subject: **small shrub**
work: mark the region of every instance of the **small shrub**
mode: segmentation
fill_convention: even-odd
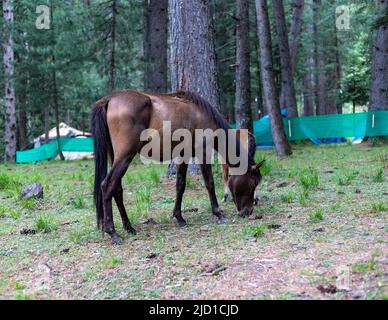
[[[365,262],[361,262],[357,263],[352,266],[352,271],[357,273],[361,273],[374,270],[376,266],[376,264],[372,259],[371,261]]]
[[[22,290],[26,288],[27,286],[23,283],[17,280],[13,282],[13,287],[18,290]]]
[[[1,206],[0,207],[0,218],[4,218],[6,215],[6,208]]]
[[[21,207],[24,209],[30,210],[34,209],[35,205],[35,199],[31,198],[29,199],[25,199],[21,201]]]
[[[125,176],[126,181],[128,185],[131,185],[135,180],[135,174],[134,176],[133,172],[129,172],[129,170]]]
[[[8,191],[8,194],[12,196],[19,196],[21,189],[21,184],[18,178],[19,177],[12,176],[6,173],[0,173],[0,190]]]
[[[385,203],[379,202],[377,203],[373,203],[372,206],[372,211],[375,212],[381,212],[388,211],[388,203]]]
[[[324,217],[323,210],[324,209],[321,208],[317,209],[310,213],[309,216],[310,220],[314,222],[322,221]]]
[[[85,204],[84,197],[83,195],[79,195],[77,196],[73,199],[72,200],[72,204],[75,209],[81,209],[85,208]]]
[[[350,185],[351,183],[354,179],[354,174],[351,172],[345,172],[344,174],[338,175],[335,178],[336,181],[338,185],[344,186],[346,185]]]
[[[37,230],[41,232],[48,233],[56,229],[56,227],[54,223],[52,218],[44,215],[41,215],[35,219],[35,226]]]
[[[102,267],[105,269],[106,268],[113,268],[117,266],[122,263],[122,261],[121,259],[117,257],[113,257],[113,258],[107,260],[102,263]]]
[[[151,191],[149,187],[147,186],[143,186],[143,187],[136,191],[134,195],[134,208],[129,214],[129,218],[131,222],[135,224],[142,217],[147,219],[149,215],[149,212],[151,204]]]
[[[372,177],[373,182],[378,183],[383,182],[384,180],[384,171],[381,167]]]
[[[21,217],[22,213],[20,210],[14,210],[10,211],[10,217],[15,220],[19,219]]]
[[[21,291],[17,291],[15,294],[15,299],[18,300],[32,300],[33,298],[34,297],[28,294],[26,294]]]
[[[303,206],[305,206],[307,204],[308,198],[308,192],[307,190],[303,190],[300,194],[298,200],[299,204]]]
[[[287,194],[282,194],[281,196],[281,200],[286,203],[292,203],[292,202],[294,199],[294,195],[291,193],[285,193]]]
[[[259,224],[258,226],[253,227],[252,232],[252,236],[256,238],[263,236],[266,229],[267,229],[267,225],[263,224]]]
[[[149,171],[149,177],[152,182],[152,183],[156,184],[160,183],[160,176],[157,170],[154,166],[152,166]]]
[[[8,189],[8,188],[12,181],[9,175],[5,173],[0,173],[0,190],[4,190]]]
[[[319,178],[318,174],[316,170],[309,168],[311,169],[307,169],[303,170],[302,171],[299,175],[299,181],[302,186],[304,190],[308,190],[316,188],[319,186]]]

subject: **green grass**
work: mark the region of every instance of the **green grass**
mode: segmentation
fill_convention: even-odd
[[[5,207],[1,206],[0,207],[0,218],[2,218],[6,217],[6,213],[7,209]]]
[[[75,209],[81,209],[85,208],[86,204],[85,203],[84,196],[82,195],[78,195],[73,199],[71,200],[72,204]]]
[[[35,205],[35,199],[31,198],[29,199],[27,199],[21,200],[21,207],[24,209],[30,210],[34,209]]]
[[[292,203],[295,197],[293,193],[289,192],[281,195],[281,200],[286,203]]]
[[[9,214],[10,217],[15,220],[19,219],[22,215],[22,212],[19,210],[11,210]]]
[[[383,182],[385,177],[384,176],[384,172],[383,168],[379,168],[376,172],[372,177],[372,181],[376,183],[380,183]]]
[[[34,221],[35,228],[39,231],[41,232],[48,233],[56,229],[57,227],[52,217],[50,217],[43,215],[39,215],[41,216],[36,217]]]
[[[318,208],[310,213],[309,216],[310,220],[314,222],[318,222],[323,220],[324,218],[324,213],[322,208]]]
[[[343,171],[345,172],[336,175],[335,178],[336,181],[338,185],[343,186],[350,185],[355,178],[355,176],[354,172],[346,170]]]
[[[375,148],[341,145],[309,146],[293,145],[293,156],[278,160],[273,150],[257,150],[256,161],[266,158],[266,162],[262,169],[263,179],[258,188],[259,203],[250,219],[235,215],[236,209],[232,200],[221,203],[223,188],[220,168],[213,168],[218,200],[229,221],[226,225],[218,225],[211,209],[208,195],[201,176],[189,176],[183,200],[183,216],[188,222],[188,228],[179,228],[171,217],[175,200],[175,181],[163,177],[167,165],[142,165],[137,157],[130,166],[123,180],[123,197],[126,210],[138,235],[127,235],[122,226],[117,206],[113,200],[113,213],[116,230],[124,239],[124,245],[112,246],[109,237],[96,228],[92,194],[94,169],[93,161],[48,161],[37,164],[10,165],[0,164],[0,299],[252,299],[302,298],[313,299],[343,299],[353,297],[346,292],[336,295],[322,294],[316,289],[318,285],[336,284],[336,267],[349,266],[352,286],[358,289],[364,299],[383,299],[388,293],[381,284],[384,280],[382,260],[386,251],[388,226],[386,222],[388,182],[384,172],[388,155],[388,146],[380,145]],[[44,198],[39,200],[20,200],[21,186],[38,181],[44,186]],[[225,266],[218,275],[203,276],[204,270]],[[34,229],[37,233],[21,234],[21,229]],[[294,283],[293,287],[281,284],[285,278]],[[151,217],[153,223],[143,223]],[[312,265],[306,265],[307,258]]]
[[[318,173],[315,169],[311,168],[307,168],[309,169],[305,169],[300,172],[299,177],[299,181],[304,190],[308,190],[315,189],[319,186],[319,178]]]
[[[352,265],[352,271],[358,273],[362,273],[370,271],[373,271],[376,267],[376,263],[372,260],[367,262],[362,262],[356,263]]]
[[[377,213],[380,212],[388,212],[388,202],[385,203],[381,202],[377,202],[372,204],[372,211]]]
[[[300,205],[305,206],[307,205],[308,201],[308,192],[307,190],[303,190],[299,195],[298,197],[298,201]]]

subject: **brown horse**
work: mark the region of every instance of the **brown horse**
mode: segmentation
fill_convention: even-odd
[[[112,209],[112,198],[114,198],[121,216],[123,226],[127,232],[136,233],[127,216],[123,202],[123,190],[121,180],[134,157],[147,142],[142,142],[140,136],[145,129],[155,129],[163,136],[163,121],[170,121],[172,133],[177,129],[185,128],[193,134],[196,129],[205,129],[229,131],[230,127],[218,111],[197,94],[186,92],[179,92],[168,94],[160,94],[142,93],[130,90],[124,90],[105,97],[96,102],[93,108],[91,121],[95,152],[95,171],[94,192],[96,208],[97,226],[109,234],[116,245],[122,242],[114,227]],[[234,201],[239,211],[251,213],[253,209],[254,191],[261,179],[260,170],[262,163],[255,164],[253,159],[254,151],[251,147],[248,153],[249,166],[246,174],[229,176],[228,183]],[[202,173],[209,196],[213,213],[220,223],[227,222],[226,218],[219,206],[216,196],[211,164],[204,163],[200,165]],[[181,205],[186,182],[187,162],[177,165],[176,198],[173,214],[180,226],[187,225],[181,214]],[[227,155],[222,155],[228,165],[232,166]],[[240,148],[239,139],[235,136],[236,149]],[[170,144],[174,147],[178,142],[172,140]],[[108,159],[111,165],[109,173],[107,169]],[[219,150],[218,146],[215,142],[214,149]]]

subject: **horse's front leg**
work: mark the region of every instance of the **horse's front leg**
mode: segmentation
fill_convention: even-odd
[[[207,188],[211,204],[213,214],[218,218],[218,223],[226,223],[227,219],[223,212],[219,207],[215,191],[215,187],[214,182],[211,165],[209,164],[202,164],[201,166],[201,170],[204,180],[206,188]]]
[[[185,227],[187,224],[185,220],[183,219],[181,211],[182,201],[182,200],[186,185],[186,179],[187,169],[188,165],[185,163],[181,163],[183,164],[177,165],[176,188],[176,196],[175,205],[173,213],[173,218],[174,216],[177,220],[178,224],[180,227]]]

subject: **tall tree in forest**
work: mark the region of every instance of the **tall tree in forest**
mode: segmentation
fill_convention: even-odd
[[[308,43],[307,44],[305,40],[306,60],[306,69],[303,75],[303,107],[302,116],[311,116],[315,114],[314,100],[315,84],[314,80],[315,60],[315,52],[313,42]],[[312,1],[308,1],[306,4],[306,33],[309,35],[313,35],[315,30],[314,23],[314,18],[312,5]]]
[[[267,0],[256,0],[256,9],[258,25],[258,37],[260,41],[261,72],[264,96],[268,109],[273,139],[278,156],[283,157],[292,154],[291,148],[286,137],[283,124],[282,117],[280,111],[279,101],[275,85],[272,62],[272,43],[269,22]]]
[[[216,62],[210,0],[169,0],[170,33],[171,35],[171,78],[172,90],[186,90],[196,92],[209,101],[216,109],[220,109]]]
[[[210,2],[210,0],[169,0],[169,7],[171,47],[171,83],[173,91],[179,90],[192,91],[198,93],[207,100],[216,108],[220,110],[220,103],[214,42],[214,38]],[[173,161],[168,169],[167,176],[170,176],[174,172],[176,167]],[[198,165],[190,165],[188,171],[195,172],[199,171]]]
[[[292,4],[293,10],[290,31],[290,35],[289,44],[290,50],[291,66],[291,70],[293,76],[295,74],[297,58],[297,54],[299,46],[302,27],[304,7],[305,0],[293,0]]]
[[[110,25],[110,30],[109,34],[110,42],[109,73],[108,87],[111,92],[115,89],[116,81],[115,82],[116,74],[116,26],[117,4],[117,0],[111,0],[110,7],[111,12]]]
[[[330,67],[328,73],[329,78],[330,76],[330,82],[327,87],[328,91],[328,100],[326,103],[326,113],[331,114],[342,113],[342,106],[339,99],[341,78],[340,57],[339,46],[339,42],[336,24],[336,17],[335,10],[333,10],[330,21],[331,23],[330,29],[328,30],[331,39],[328,39],[328,46],[331,45],[331,50],[327,53],[328,59],[328,64]],[[335,0],[331,0],[330,4],[334,9],[335,4]]]
[[[380,14],[379,18],[374,25],[376,29],[373,47],[372,70],[372,81],[369,105],[369,110],[388,110],[388,0],[377,1]]]
[[[144,87],[146,91],[157,92],[167,92],[167,35],[168,13],[168,0],[143,0],[144,10],[144,40],[143,44],[144,48],[145,72],[144,79]]]
[[[281,71],[281,88],[280,101],[281,107],[286,107],[287,111],[287,117],[296,117],[298,116],[295,92],[293,76],[291,66],[290,50],[289,48],[288,35],[284,11],[283,0],[273,0],[274,14],[277,33],[278,44],[280,53]]]
[[[4,132],[5,152],[5,161],[14,161],[16,153],[16,116],[15,101],[14,78],[14,44],[13,39],[14,17],[14,13],[13,0],[3,0],[3,12],[5,33],[3,37],[4,41],[3,47],[4,51],[3,57],[5,74],[5,94],[4,98],[5,102],[5,128]]]
[[[326,106],[328,99],[326,84],[325,56],[324,53],[325,44],[319,27],[322,22],[321,14],[322,6],[321,0],[314,0],[314,18],[315,24],[314,35],[314,39],[316,55],[315,64],[316,62],[316,79],[315,83],[316,106],[316,115],[323,115],[327,113]]]
[[[235,115],[237,128],[244,128],[253,131],[253,126],[251,104],[251,92],[250,69],[249,35],[249,7],[248,0],[236,0],[236,17],[235,15],[236,23],[236,72],[235,81],[236,85],[235,104]]]
[[[52,0],[50,0],[51,27],[52,41],[51,55],[52,69],[52,103],[54,111],[55,117],[56,130],[57,142],[60,160],[65,160],[64,156],[61,149],[60,140],[60,129],[59,106],[59,97],[57,77],[57,65],[55,48],[56,40],[56,35],[54,25],[54,21],[53,16],[54,8]]]

